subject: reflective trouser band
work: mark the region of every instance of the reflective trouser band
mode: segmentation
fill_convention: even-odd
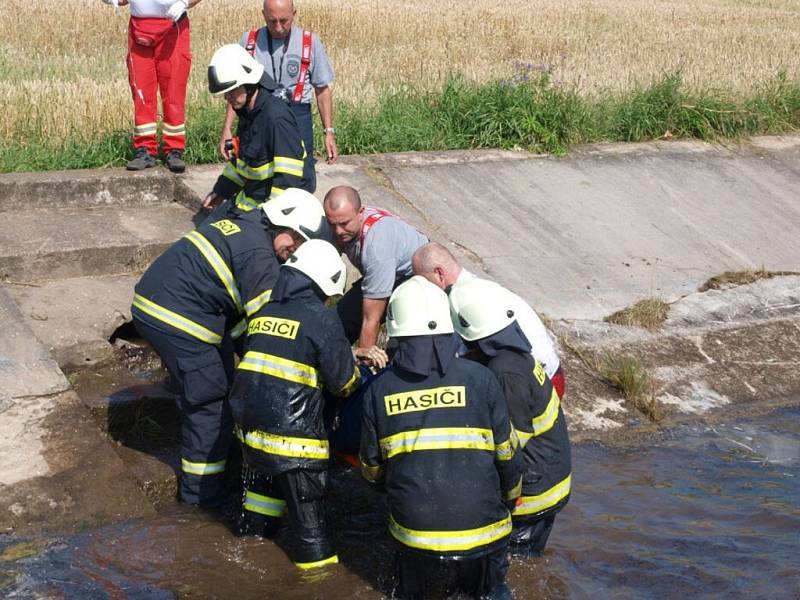
[[[404,545],[415,548],[437,552],[449,552],[466,551],[490,544],[508,535],[512,529],[512,522],[510,515],[503,519],[486,526],[470,530],[452,531],[418,531],[402,527],[390,515],[389,529],[392,536]]]
[[[521,496],[513,512],[513,516],[520,516],[540,513],[556,505],[569,495],[571,490],[571,474],[548,490],[541,494],[534,496]]]
[[[384,458],[390,458],[398,454],[423,450],[469,449],[494,451],[495,447],[492,430],[486,429],[463,427],[465,428],[431,428],[404,432],[383,438],[379,442]]]
[[[379,480],[382,474],[383,470],[381,465],[372,466],[367,464],[362,460],[360,460],[360,471],[363,477],[368,481],[373,483]]]
[[[270,454],[279,456],[317,460],[327,460],[329,456],[329,444],[327,440],[308,438],[301,438],[272,434],[256,430],[250,431],[245,434],[237,427],[236,434],[240,441],[249,447]]]
[[[134,135],[136,136],[155,135],[157,131],[157,125],[154,121],[153,123],[147,123],[136,125],[134,128]]]
[[[216,345],[221,343],[222,337],[210,330],[192,321],[149,300],[138,294],[134,294],[133,307],[154,318],[174,328],[184,332],[204,342]]]
[[[532,421],[533,436],[537,436],[543,434],[552,428],[558,419],[560,404],[560,400],[555,388],[552,388],[550,399],[547,406],[542,414],[534,418]]]
[[[263,515],[274,517],[281,517],[284,513],[286,509],[286,502],[280,499],[258,494],[246,489],[244,505],[245,510]]]
[[[317,568],[327,565],[332,564],[336,564],[339,562],[338,555],[334,555],[332,556],[318,561],[310,562],[304,562],[306,563],[297,562],[293,563],[299,568],[305,570]]]
[[[274,355],[252,351],[248,351],[240,362],[237,368],[275,377],[289,381],[306,385],[310,387],[318,387],[318,378],[316,369],[306,364],[290,360]]]
[[[225,471],[226,461],[224,460],[212,463],[194,462],[182,458],[181,463],[183,473],[200,476],[221,474]]]
[[[248,301],[244,305],[244,309],[245,313],[248,317],[251,316],[259,310],[270,301],[272,289],[270,289],[263,292],[254,298]]]
[[[175,125],[164,123],[162,128],[162,132],[164,136],[185,136],[185,124],[183,123]]]
[[[241,298],[232,273],[228,265],[216,249],[207,238],[197,231],[193,230],[184,237],[193,244],[201,253],[215,272],[231,298],[238,311],[243,312]]]
[[[245,181],[243,177],[234,169],[233,165],[230,162],[225,165],[222,175],[240,187],[244,185]]]
[[[244,192],[240,191],[237,195],[235,199],[235,203],[237,207],[244,212],[248,212],[259,207],[261,203],[260,203],[253,199],[246,196]]]
[[[282,173],[292,175],[299,177],[303,177],[303,171],[304,161],[287,157],[275,156],[274,165],[274,173]]]
[[[521,475],[516,485],[510,490],[506,493],[505,500],[512,500],[519,497],[521,493],[522,487],[522,477]]]

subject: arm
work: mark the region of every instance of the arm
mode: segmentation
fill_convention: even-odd
[[[359,459],[362,476],[371,483],[380,483],[384,476],[384,470],[374,413],[374,402],[371,390],[367,390],[364,397],[362,407],[361,437],[360,442]]]
[[[230,104],[227,104],[226,112],[219,144],[220,154],[224,160],[230,160],[230,154],[225,147],[225,142],[233,137],[232,134],[232,128],[236,113]]]
[[[333,119],[332,94],[330,86],[314,87],[321,123],[324,131],[324,137],[327,159],[327,163],[331,164],[335,163],[338,157],[338,151],[334,132],[329,130],[333,127]]]
[[[385,352],[376,346],[382,318],[388,304],[388,298],[377,299],[373,298],[364,298],[362,304],[363,316],[360,336],[357,345],[353,351],[357,358],[369,360],[376,368],[381,369],[387,365],[388,358]]]
[[[492,376],[488,383],[486,395],[489,402],[495,447],[495,465],[500,478],[501,490],[504,501],[513,505],[517,497],[521,494],[522,480],[522,453],[518,452],[519,442],[509,418],[506,400],[499,382]]]
[[[318,352],[319,369],[326,388],[332,393],[338,396],[345,397],[351,394],[360,385],[360,372],[353,359],[353,355],[342,325],[339,319],[334,317],[334,312],[326,313],[326,318],[323,324],[327,334],[323,337],[323,341],[320,345]]]

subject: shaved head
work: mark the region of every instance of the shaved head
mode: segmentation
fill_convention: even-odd
[[[324,207],[326,211],[329,209],[334,211],[340,209],[348,204],[354,210],[358,210],[362,207],[360,196],[357,190],[350,186],[341,185],[331,188],[324,197]]]
[[[283,39],[290,34],[294,17],[296,12],[294,7],[293,0],[265,0],[263,6],[263,15],[270,35],[276,39]]]
[[[345,245],[357,237],[361,230],[364,211],[359,194],[355,189],[349,186],[338,186],[329,190],[325,196],[323,206],[326,217],[331,227],[334,236],[340,245]]]
[[[415,274],[424,277],[442,289],[445,289],[454,284],[463,269],[449,250],[437,242],[431,242],[420,247],[412,257],[412,267]]]

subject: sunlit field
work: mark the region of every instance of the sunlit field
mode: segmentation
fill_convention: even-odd
[[[440,0],[436,1],[298,0],[298,24],[320,33],[336,70],[334,97],[339,105],[367,109],[386,96],[406,90],[440,90],[449,74],[461,74],[466,82],[484,83],[549,73],[550,84],[589,97],[629,90],[677,72],[686,90],[721,90],[727,94],[745,95],[783,71],[789,83],[800,80],[800,0],[509,0],[505,2]],[[60,3],[0,0],[0,148],[25,144],[57,145],[59,141],[91,142],[131,131],[132,109],[125,65],[128,7],[116,11],[99,0],[71,0]],[[222,101],[210,98],[205,87],[205,68],[216,47],[238,40],[243,31],[262,24],[260,0],[205,0],[190,11],[194,59],[188,99],[188,125],[193,115],[222,109]]]

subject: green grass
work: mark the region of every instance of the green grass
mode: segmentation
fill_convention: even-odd
[[[662,416],[655,397],[655,384],[650,373],[636,358],[627,355],[607,354],[599,360],[599,374],[610,384],[619,390],[625,398],[638,410],[653,422],[659,421]]]
[[[522,74],[509,80],[474,84],[452,76],[438,92],[427,92],[411,87],[383,96],[373,107],[338,98],[336,106],[337,141],[342,154],[482,148],[522,148],[536,152],[563,154],[574,144],[609,141],[630,142],[672,138],[729,139],[747,135],[788,132],[800,129],[800,81],[791,81],[781,72],[745,97],[714,89],[702,93],[685,91],[680,73],[670,73],[648,86],[641,86],[626,93],[600,93],[590,97],[559,85],[546,73]],[[131,155],[129,131],[118,131],[94,140],[81,131],[57,141],[49,140],[34,126],[11,139],[0,140],[0,172],[122,166]],[[187,162],[195,164],[219,161],[217,146],[224,104],[204,100],[189,105]],[[322,148],[322,139],[317,137],[316,146]]]

